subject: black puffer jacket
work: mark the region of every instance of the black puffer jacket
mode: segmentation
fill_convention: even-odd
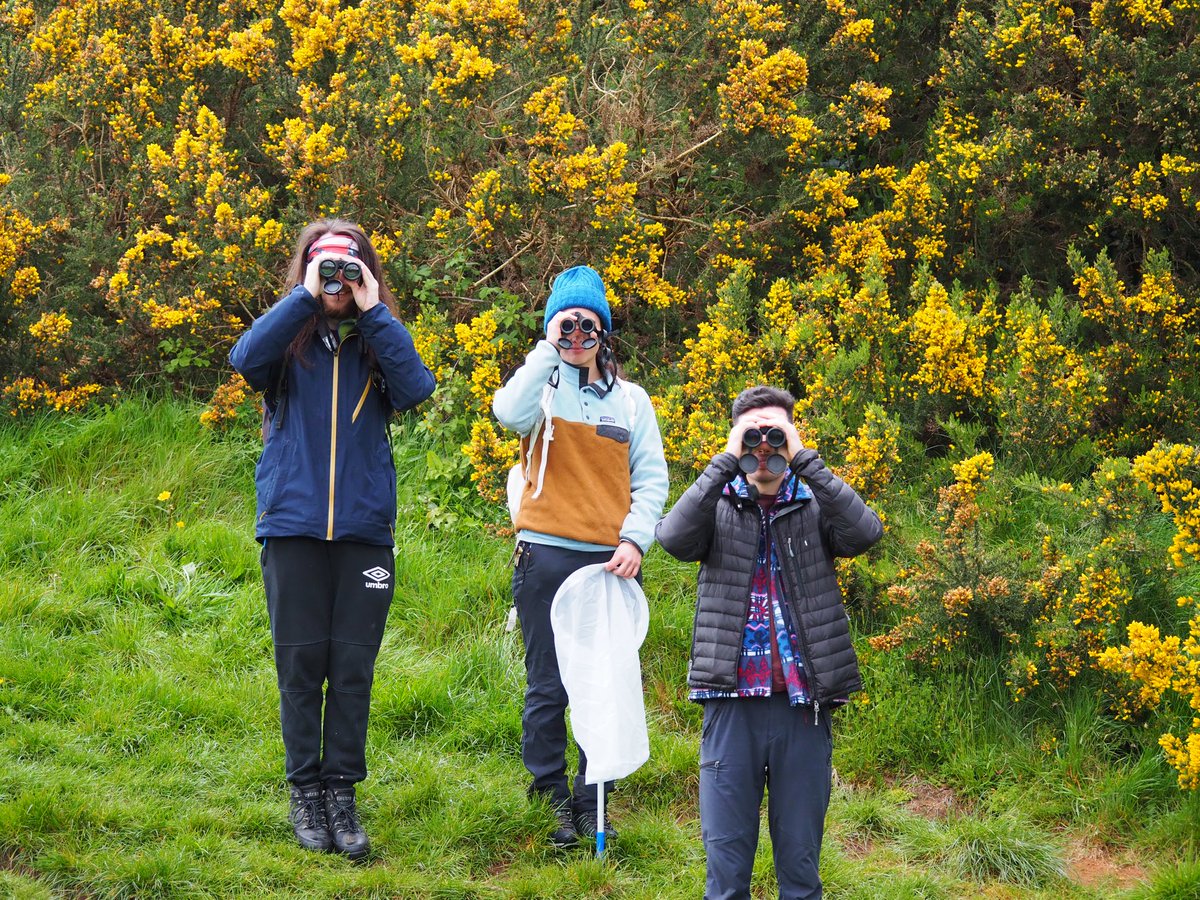
[[[776,511],[771,527],[788,607],[797,630],[811,695],[817,704],[847,696],[863,686],[836,575],[834,557],[852,557],[866,551],[882,537],[881,520],[847,484],[827,468],[814,450],[804,449],[792,459],[791,470],[807,483],[814,497],[800,499]],[[694,690],[734,691],[758,547],[761,518],[756,502],[724,494],[724,486],[739,473],[737,456],[721,452],[658,524],[655,537],[667,552],[680,560],[701,562],[688,687]]]

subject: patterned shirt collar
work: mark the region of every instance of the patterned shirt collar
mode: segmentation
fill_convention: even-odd
[[[797,475],[793,474],[782,482],[776,495],[774,506],[779,506],[791,502],[811,499],[813,495],[805,483]],[[747,500],[751,499],[750,484],[743,474],[738,474],[733,480],[726,485],[724,490],[727,495],[740,497]]]

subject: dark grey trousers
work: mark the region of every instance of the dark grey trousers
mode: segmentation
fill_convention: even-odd
[[[326,541],[297,537],[266,539],[261,557],[280,694],[280,711],[287,781],[301,786],[319,781],[332,785],[357,783],[366,777],[365,747],[374,667],[394,589],[394,557],[392,548],[347,541]]]
[[[561,679],[550,619],[550,606],[557,590],[570,574],[587,565],[609,562],[614,551],[579,551],[521,541],[518,545],[512,583],[512,590],[524,640],[527,683],[522,721],[522,760],[533,778],[528,793],[544,795],[555,807],[572,805],[576,813],[595,815],[597,804],[596,785],[586,785],[586,755],[580,747],[578,772],[574,780],[574,799],[566,775],[567,730],[565,716],[568,698]],[[612,787],[612,781],[605,784],[606,797]]]
[[[791,707],[784,693],[765,698],[705,700],[700,757],[700,808],[702,837],[707,859],[705,900],[748,900],[759,831],[759,815],[764,789],[768,786],[768,819],[780,900],[818,900],[823,895],[818,869],[826,813],[830,797],[832,744],[830,714],[826,707],[815,720],[812,706]]]

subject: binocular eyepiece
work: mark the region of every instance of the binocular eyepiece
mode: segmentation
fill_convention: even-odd
[[[743,473],[748,475],[757,470],[759,465],[758,457],[752,452],[765,442],[769,447],[777,450],[785,445],[787,441],[786,433],[779,427],[770,427],[765,431],[755,428],[749,428],[744,431],[742,436],[744,452],[738,462]],[[779,453],[774,453],[765,460],[768,471],[773,475],[778,475],[784,472],[787,467],[787,460]]]
[[[341,291],[342,285],[335,277],[341,271],[343,280],[353,282],[362,282],[362,270],[360,262],[330,259],[324,259],[319,263],[318,272],[325,281],[323,288],[324,293],[334,295]]]
[[[778,449],[786,444],[786,434],[780,427],[771,427],[764,432],[757,428],[749,428],[743,434],[743,445],[748,449],[755,449],[765,440],[770,447]]]
[[[574,313],[572,317],[563,320],[559,327],[561,337],[556,341],[563,350],[572,348],[572,342],[568,336],[578,331],[583,336],[582,349],[590,349],[598,343],[596,335],[599,331],[598,322],[594,319],[583,316],[579,313]]]

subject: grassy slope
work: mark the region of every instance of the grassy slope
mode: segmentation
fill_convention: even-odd
[[[397,593],[378,667],[369,748],[370,777],[359,793],[376,852],[368,866],[306,853],[294,846],[286,822],[274,670],[251,526],[254,439],[215,437],[199,428],[195,407],[131,401],[103,415],[0,429],[0,896],[29,897],[699,897],[704,883],[696,798],[698,709],[681,699],[695,570],[653,552],[646,565],[653,624],[643,652],[652,760],[624,784],[614,803],[622,838],[604,865],[581,853],[561,857],[542,847],[550,814],[526,801],[519,749],[522,672],[519,637],[505,632],[509,542],[463,520],[452,530],[429,530],[424,447],[398,446],[402,471]],[[972,676],[923,681],[892,660],[872,659],[867,664],[871,701],[839,715],[835,763],[847,783],[836,790],[822,866],[830,898],[1004,897],[1111,897],[1132,869],[1105,868],[1085,886],[1061,876],[1080,847],[1102,841],[1105,860],[1139,865],[1155,885],[1145,896],[1196,896],[1199,803],[1179,795],[1153,750],[1117,756],[1094,699],[1066,696],[1052,719],[1019,719],[1003,697],[1001,680],[982,663]],[[755,895],[772,896],[769,845],[763,835]]]

